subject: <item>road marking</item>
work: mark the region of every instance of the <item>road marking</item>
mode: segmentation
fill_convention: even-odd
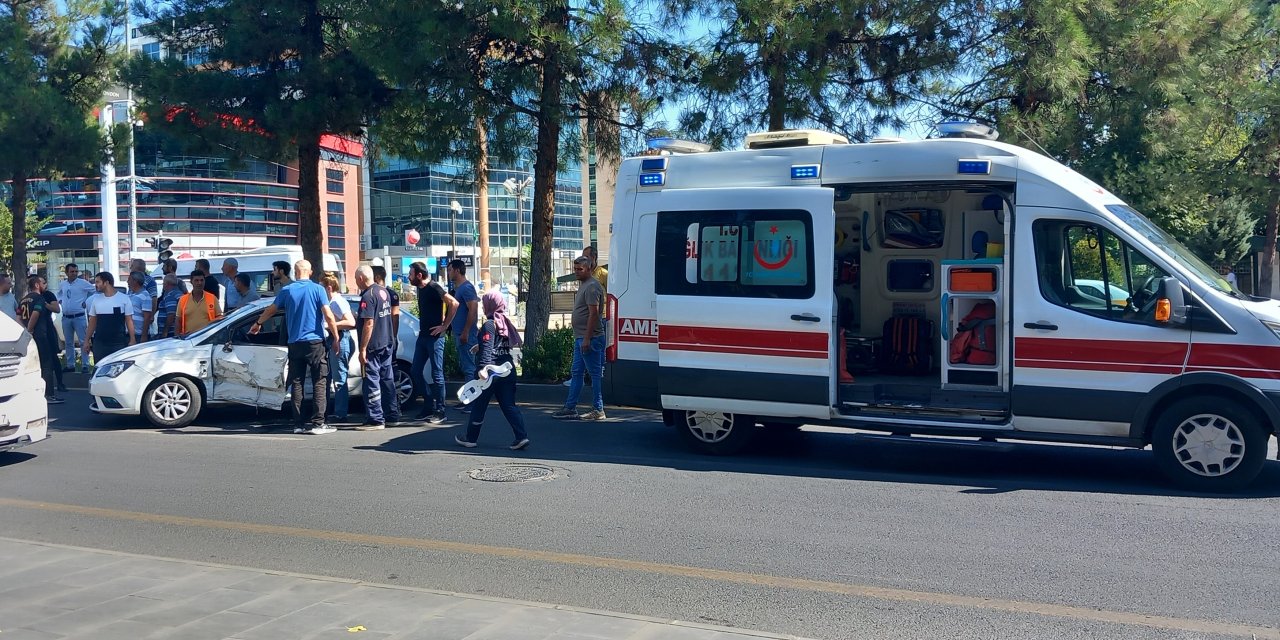
[[[755,586],[826,593],[871,599],[957,607],[1062,618],[1090,622],[1137,626],[1195,633],[1212,634],[1267,640],[1280,640],[1280,628],[1109,610],[1057,604],[962,595],[784,577],[652,562],[418,538],[399,537],[138,512],[0,497],[0,506],[163,525],[207,528],[245,533],[296,537],[351,544],[366,544],[476,555],[663,575]]]

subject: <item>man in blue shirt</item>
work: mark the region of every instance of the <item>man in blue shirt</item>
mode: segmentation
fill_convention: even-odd
[[[324,343],[325,327],[333,335],[338,335],[336,321],[329,307],[327,294],[323,287],[311,280],[312,267],[308,260],[301,260],[294,264],[294,281],[281,289],[250,330],[251,335],[259,333],[263,324],[279,310],[283,310],[288,337],[288,358],[287,379],[290,389],[295,425],[294,433],[323,434],[335,432],[335,428],[328,426],[324,423],[327,395],[328,368],[327,353]],[[309,426],[303,427],[302,413],[304,377],[309,374],[312,380],[314,405],[308,420]],[[338,341],[334,341],[335,353],[340,347]]]
[[[463,374],[463,383],[468,382],[475,378],[475,357],[471,350],[476,344],[478,332],[477,325],[479,297],[475,288],[466,278],[466,264],[461,260],[455,259],[448,264],[448,274],[454,288],[453,295],[460,307],[454,317],[451,330],[455,338],[459,360],[459,364]]]
[[[393,367],[394,357],[394,327],[390,292],[383,286],[375,282],[373,268],[362,265],[355,273],[356,284],[361,290],[361,298],[356,316],[359,341],[359,356],[364,375],[362,388],[366,405],[367,421],[357,430],[375,430],[385,428],[387,423],[398,424],[401,420]]]

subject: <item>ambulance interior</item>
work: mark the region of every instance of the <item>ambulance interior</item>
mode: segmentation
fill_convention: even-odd
[[[951,420],[998,423],[1008,419],[1006,337],[1004,324],[1006,276],[1004,261],[1005,220],[1009,209],[1006,196],[991,188],[902,190],[869,191],[866,185],[836,186],[835,292],[840,332],[836,348],[845,355],[839,364],[839,411],[848,416],[941,417]],[[950,344],[963,333],[971,348],[958,350]]]

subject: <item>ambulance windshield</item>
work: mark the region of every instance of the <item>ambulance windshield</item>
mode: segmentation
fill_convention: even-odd
[[[1236,292],[1233,286],[1216,271],[1198,257],[1185,246],[1136,210],[1126,205],[1107,205],[1107,209],[1133,230],[1161,249],[1167,255],[1204,283],[1227,294]]]

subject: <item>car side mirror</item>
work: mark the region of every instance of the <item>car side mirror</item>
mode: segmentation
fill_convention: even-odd
[[[222,347],[222,351],[225,353],[229,353],[233,352],[233,345],[231,341],[227,341]]]
[[[1182,285],[1176,278],[1170,277],[1160,279],[1156,294],[1157,300],[1155,312],[1155,320],[1160,323],[1178,326],[1185,326],[1188,322],[1188,315]]]

